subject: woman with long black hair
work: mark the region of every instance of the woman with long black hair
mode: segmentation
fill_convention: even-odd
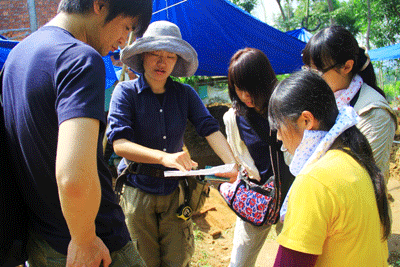
[[[349,105],[353,107],[360,116],[362,120],[357,124],[357,128],[363,133],[370,143],[377,166],[381,169],[387,182],[389,178],[389,163],[390,153],[397,125],[397,121],[396,116],[390,107],[381,88],[377,86],[376,78],[373,66],[367,53],[364,48],[359,47],[358,42],[348,30],[340,26],[331,26],[316,33],[308,42],[303,52],[303,62],[308,67],[317,70],[331,88],[335,95],[336,101],[339,108],[344,105]]]

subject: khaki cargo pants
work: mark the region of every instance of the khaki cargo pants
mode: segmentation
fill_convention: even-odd
[[[66,255],[60,253],[54,250],[41,236],[32,232],[28,243],[28,247],[29,260],[28,258],[29,267],[65,267],[67,258]],[[110,254],[112,261],[110,267],[145,267],[143,260],[139,255],[138,252],[130,240],[121,250],[115,251]]]
[[[148,267],[157,267],[161,266],[176,267],[185,267],[190,265],[190,261],[194,251],[194,247],[193,224],[191,219],[185,221],[177,217],[176,212],[179,206],[179,188],[169,195],[165,196],[153,195],[136,188],[129,186],[125,186],[123,195],[121,198],[120,204],[126,217],[125,220],[133,242],[136,243],[140,255],[144,260]]]

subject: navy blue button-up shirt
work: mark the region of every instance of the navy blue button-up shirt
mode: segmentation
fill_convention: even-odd
[[[174,153],[182,151],[183,145],[183,138],[188,119],[193,123],[199,135],[205,137],[219,130],[219,126],[218,122],[209,112],[194,89],[188,85],[175,82],[169,77],[165,86],[166,90],[162,105],[145,80],[143,76],[137,79],[120,83],[115,88],[111,101],[108,119],[109,127],[107,131],[108,142],[112,143],[116,140],[121,139],[126,139],[146,147],[163,151],[170,153]],[[130,174],[128,177],[128,185],[136,187],[146,192],[159,195],[167,195],[173,192],[178,185],[177,181],[141,175],[136,175]],[[123,170],[126,165],[123,159],[119,166],[119,170]],[[163,169],[164,167],[160,165],[154,166]]]

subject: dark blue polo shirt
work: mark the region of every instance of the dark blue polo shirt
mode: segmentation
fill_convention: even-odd
[[[183,138],[188,119],[192,122],[196,129],[197,133],[201,136],[205,137],[219,130],[219,126],[218,122],[209,112],[194,89],[188,85],[175,82],[169,77],[166,84],[166,89],[162,105],[147,83],[142,75],[136,80],[119,83],[116,87],[113,93],[108,117],[109,127],[107,130],[108,141],[112,144],[115,140],[122,139],[126,139],[146,147],[163,151],[170,153],[174,153],[182,151],[183,145]],[[167,195],[171,193],[178,187],[178,181],[140,175],[136,175],[130,174],[128,178],[128,185],[136,187],[146,192],[159,195]],[[126,166],[123,159],[118,167],[120,171]],[[165,169],[162,165],[153,165],[158,168]]]
[[[33,231],[39,234],[57,251],[63,254],[67,254],[67,248],[70,241],[69,231],[61,210],[55,173],[55,168],[58,133],[58,128],[61,123],[72,118],[84,117],[98,119],[101,123],[101,130],[105,129],[104,101],[105,97],[105,67],[101,56],[91,47],[73,37],[69,32],[57,27],[46,26],[33,33],[14,48],[10,53],[6,62],[3,83],[3,92],[5,123],[7,131],[15,157],[17,169],[20,175],[16,178],[23,193],[25,200],[30,208],[30,217]],[[102,141],[100,133],[92,138],[98,138],[97,155],[97,161],[98,173],[101,185],[101,201],[96,221],[96,234],[100,237],[111,252],[121,249],[130,239],[124,220],[124,216],[121,208],[116,202],[115,194],[112,189],[111,176],[102,154]]]

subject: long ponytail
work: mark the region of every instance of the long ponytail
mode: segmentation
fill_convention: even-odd
[[[373,153],[369,143],[365,136],[360,131],[355,125],[341,134],[336,140],[331,148],[339,149],[345,152],[351,156],[361,165],[366,169],[369,174],[374,189],[380,220],[384,230],[383,233],[383,239],[388,239],[391,232],[391,226],[389,214],[389,207],[384,177],[381,171],[377,166],[373,157]]]

